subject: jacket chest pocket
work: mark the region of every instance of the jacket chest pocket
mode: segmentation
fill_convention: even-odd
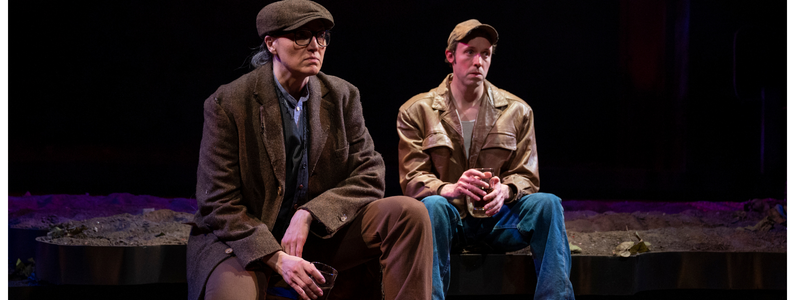
[[[502,167],[507,165],[507,163],[515,152],[517,148],[517,142],[516,135],[512,133],[500,132],[493,132],[488,134],[484,143],[478,155],[477,166],[494,168],[496,173],[503,168]]]
[[[450,164],[454,164],[453,156],[452,158],[454,146],[451,140],[445,132],[433,132],[426,137],[422,142],[422,149],[429,154],[432,163],[434,171],[440,178],[444,175],[448,174]]]

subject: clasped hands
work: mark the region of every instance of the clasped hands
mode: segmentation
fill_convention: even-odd
[[[509,186],[501,183],[499,177],[496,176],[492,177],[490,172],[483,173],[474,169],[469,169],[463,173],[456,183],[447,184],[441,188],[440,195],[447,198],[452,199],[463,196],[472,198],[475,201],[485,201],[484,209],[486,214],[490,216],[497,214],[504,204],[505,200],[509,198],[510,192]],[[492,187],[492,191],[487,194],[482,188]],[[482,179],[489,179],[489,183],[482,181]]]

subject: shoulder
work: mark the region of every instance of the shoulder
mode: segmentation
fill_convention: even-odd
[[[358,88],[354,85],[347,81],[339,77],[327,74],[320,72],[315,76],[325,88],[332,92],[344,94],[358,93]]]
[[[433,88],[427,92],[418,94],[414,96],[408,100],[400,107],[399,111],[402,112],[422,110],[432,110],[432,103],[436,96],[436,92],[437,88]]]
[[[205,102],[206,107],[215,103],[228,109],[233,109],[239,106],[255,92],[255,88],[257,84],[258,74],[264,66],[262,66],[245,74],[234,80],[226,84],[221,85],[217,89]]]
[[[532,109],[528,103],[519,97],[506,90],[497,87],[493,85],[490,85],[492,91],[492,95],[496,102],[499,101],[504,101],[507,103],[508,109],[517,110],[521,110],[524,114],[532,113]]]

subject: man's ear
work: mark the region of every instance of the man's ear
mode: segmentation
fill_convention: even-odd
[[[277,52],[275,48],[274,43],[276,40],[276,38],[268,35],[264,37],[264,42],[267,47],[268,51],[272,54],[276,56]]]
[[[445,50],[446,59],[449,63],[454,64],[455,62],[455,54],[454,52],[449,50]]]

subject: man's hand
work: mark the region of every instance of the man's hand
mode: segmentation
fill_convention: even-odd
[[[282,251],[278,251],[264,258],[266,264],[281,275],[285,282],[293,288],[300,296],[304,300],[316,299],[323,295],[323,291],[312,281],[312,276],[314,281],[321,283],[325,282],[324,278],[318,270],[309,262],[299,257],[290,255]]]
[[[490,179],[490,183],[493,189],[493,191],[483,197],[483,201],[488,201],[488,203],[484,205],[485,213],[490,217],[498,213],[504,204],[505,200],[509,198],[510,192],[509,186],[501,183],[499,178],[495,176]]]
[[[306,242],[308,236],[310,225],[313,219],[310,213],[304,209],[300,209],[295,212],[285,233],[281,241],[281,245],[286,253],[293,256],[302,257],[304,243]]]
[[[487,193],[481,189],[481,187],[486,188],[490,186],[481,180],[481,178],[489,178],[492,173],[482,173],[474,169],[467,169],[455,184],[448,184],[442,187],[440,191],[441,196],[451,199],[457,198],[463,195],[471,198],[476,201],[480,201]]]

